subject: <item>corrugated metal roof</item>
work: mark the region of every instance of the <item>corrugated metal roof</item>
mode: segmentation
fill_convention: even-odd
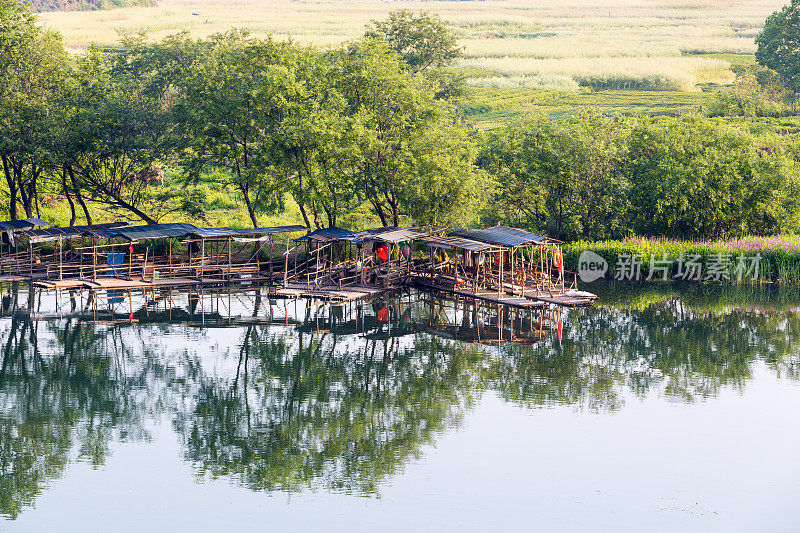
[[[260,228],[238,229],[233,230],[239,235],[267,235],[281,233],[292,233],[304,231],[308,231],[308,227],[301,225],[283,225],[285,226],[267,227]]]
[[[59,228],[31,229],[21,231],[33,242],[44,242],[57,240],[60,238],[71,238],[83,235],[92,230],[108,230],[128,226],[129,222],[114,222],[108,223],[89,225],[74,226]]]
[[[102,235],[103,232],[90,232],[101,237],[105,236],[112,237],[121,237],[130,240],[141,240],[172,237],[173,238],[179,238],[188,236],[198,229],[194,225],[183,223],[172,223],[168,224],[157,224],[125,227],[116,229],[106,230],[106,235]]]
[[[197,228],[191,232],[191,236],[195,237],[204,238],[223,237],[227,237],[231,236],[238,235],[235,231],[230,228],[226,227],[218,227],[216,228]]]
[[[491,250],[495,248],[493,245],[460,237],[447,236],[427,235],[416,240],[427,244],[432,247],[442,248],[446,249],[457,248],[463,249],[474,252],[479,252]]]
[[[353,235],[352,231],[336,227],[331,227],[327,228],[323,228],[315,230],[301,237],[294,239],[295,242],[301,242],[311,240],[321,242],[329,242],[338,240]]]
[[[257,228],[248,228],[238,229],[226,227],[210,228],[198,228],[190,234],[191,236],[204,239],[215,238],[236,237],[244,235],[270,235],[280,233],[293,233],[307,230],[307,227],[299,225],[288,225],[284,226]]]
[[[359,243],[370,241],[381,241],[395,244],[401,242],[414,240],[429,234],[414,227],[407,227],[403,228],[393,227],[382,227],[365,230],[357,233],[355,233],[343,239]]]
[[[45,226],[49,225],[49,223],[40,219],[31,217],[26,219],[0,222],[0,232],[4,231],[15,230]]]
[[[510,247],[532,244],[543,244],[548,242],[549,238],[538,235],[516,228],[512,228],[501,226],[496,226],[483,229],[461,230],[451,232],[449,234],[491,244]]]

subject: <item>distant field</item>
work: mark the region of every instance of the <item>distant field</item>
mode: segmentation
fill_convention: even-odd
[[[732,83],[735,69],[753,61],[754,39],[767,15],[781,6],[784,0],[745,0],[734,2],[715,0],[618,0],[610,3],[597,0],[562,0],[483,2],[278,1],[252,0],[160,0],[158,6],[87,12],[46,13],[39,16],[43,23],[62,32],[69,48],[78,51],[92,42],[113,45],[122,33],[144,31],[154,40],[184,30],[199,38],[234,27],[250,29],[256,35],[272,34],[322,46],[335,46],[361,35],[369,21],[383,18],[391,11],[406,8],[417,12],[426,10],[438,13],[458,34],[465,53],[457,67],[469,79],[470,99],[461,102],[465,111],[483,127],[490,127],[528,110],[556,116],[590,105],[609,112],[658,114],[694,112],[707,104],[714,87]]]
[[[650,78],[651,82],[661,82],[664,88],[690,90],[699,82],[729,82],[732,78],[726,59],[686,55],[697,52],[738,54],[754,52],[753,40],[767,15],[785,2],[781,0],[744,0],[737,2],[714,0],[618,0],[610,3],[597,0],[561,0],[486,2],[434,2],[316,1],[307,2],[250,0],[161,0],[158,7],[117,9],[105,11],[43,14],[41,20],[64,34],[68,46],[78,50],[94,40],[108,45],[117,41],[120,32],[145,31],[154,38],[185,30],[198,37],[236,27],[248,28],[257,34],[270,33],[320,45],[334,45],[359,36],[367,23],[397,9],[428,10],[440,14],[460,36],[465,55],[461,62],[464,67],[494,71],[499,76],[538,76],[552,74],[576,78],[584,85]]]
[[[537,90],[521,88],[481,88],[471,90],[460,103],[460,107],[465,113],[479,128],[486,129],[498,126],[524,113],[538,113],[554,117],[577,113],[582,109],[593,108],[607,114],[632,115],[636,114],[657,115],[678,115],[701,112],[713,97],[713,93],[695,92],[660,91],[643,92],[630,90],[566,92]]]

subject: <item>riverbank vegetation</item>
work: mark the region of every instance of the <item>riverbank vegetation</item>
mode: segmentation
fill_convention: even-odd
[[[749,61],[716,56],[704,59],[727,62],[738,79],[730,92],[684,92],[685,116],[664,116],[574,108],[598,94],[579,90],[540,91],[535,83],[577,83],[574,75],[534,74],[507,79],[520,87],[492,87],[491,70],[474,70],[470,79],[462,61],[471,57],[463,32],[453,32],[434,14],[401,11],[368,25],[357,40],[323,48],[276,36],[256,37],[244,30],[231,30],[196,39],[183,32],[154,42],[153,35],[127,35],[113,47],[91,46],[77,54],[69,54],[59,34],[39,26],[29,12],[11,0],[2,0],[7,50],[0,88],[0,144],[9,217],[40,216],[62,225],[122,218],[147,222],[180,220],[203,224],[242,226],[301,221],[310,227],[421,224],[445,224],[460,227],[499,223],[527,228],[566,240],[601,241],[641,235],[700,240],[795,234],[799,228],[800,151],[794,93],[785,76]],[[476,126],[468,103],[477,80],[484,80],[483,91],[533,91],[540,100],[572,98],[558,118],[536,108],[488,131]],[[507,31],[536,33],[515,23]],[[476,22],[468,32],[491,32]],[[650,92],[656,100],[676,93]]]
[[[706,281],[708,276],[713,276],[714,281],[726,284],[761,282],[775,283],[785,287],[800,287],[800,237],[794,236],[746,237],[723,240],[684,240],[661,238],[631,237],[619,240],[587,241],[574,241],[564,246],[564,261],[567,269],[578,270],[581,253],[588,250],[602,257],[609,266],[605,278],[613,278],[617,267],[623,263],[640,262],[641,281],[649,277],[652,264],[655,269],[665,265],[667,279],[686,279],[688,261],[700,266],[698,270],[689,274],[698,274],[696,281]],[[664,271],[658,270],[651,279],[663,279]],[[709,268],[713,263],[716,273],[709,272]]]

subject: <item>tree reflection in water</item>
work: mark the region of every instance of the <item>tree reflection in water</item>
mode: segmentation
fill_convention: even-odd
[[[58,311],[46,310],[52,299],[36,291],[17,287],[3,294],[0,327],[0,514],[14,519],[74,460],[102,466],[113,442],[148,441],[156,424],[167,417],[183,446],[184,456],[201,478],[230,477],[249,489],[266,491],[314,489],[372,495],[443,433],[458,425],[484,392],[492,391],[508,401],[528,407],[563,405],[605,412],[623,407],[626,397],[659,394],[691,402],[713,397],[724,388],[743,388],[759,363],[782,378],[797,379],[800,315],[776,294],[763,292],[745,298],[733,289],[683,291],[662,286],[625,295],[617,287],[600,294],[610,306],[560,313],[551,309],[527,313],[413,293],[344,308],[270,301],[258,289],[249,294],[149,295],[135,303],[131,295],[111,295],[103,301],[75,293],[59,301]],[[563,318],[563,336],[556,335]]]

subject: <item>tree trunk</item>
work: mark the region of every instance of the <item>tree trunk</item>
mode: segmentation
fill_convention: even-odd
[[[32,209],[32,200],[30,196],[28,188],[24,186],[19,186],[18,190],[19,192],[25,213],[25,216],[29,218],[33,216]]]
[[[246,185],[239,184],[239,188],[243,195],[250,218],[253,224],[253,228],[259,228],[258,223],[254,209],[252,205],[248,189]]]
[[[383,226],[386,227],[388,226],[387,220],[382,208],[380,205],[380,203],[373,199],[374,200],[370,200],[373,205],[375,209],[376,213],[379,217]]]
[[[298,205],[302,216],[306,227],[309,228],[311,227],[310,221],[303,203],[298,201]]]
[[[71,216],[69,225],[74,227],[77,218],[76,213],[75,205],[70,192],[69,188],[67,184],[67,173],[66,168],[62,168],[62,186],[63,192],[69,203],[70,208],[71,212]]]
[[[90,214],[87,206],[82,196],[81,192],[74,175],[73,171],[71,167],[67,167],[68,174],[70,175],[71,180],[76,197],[84,213],[87,225],[92,225],[92,218]]]
[[[13,178],[9,167],[10,163],[5,155],[2,158],[3,167],[9,190],[9,216],[11,220],[17,220],[17,191],[16,182]]]
[[[34,171],[35,173],[30,185],[30,191],[29,196],[32,200],[33,205],[36,211],[36,217],[41,219],[38,190],[38,178],[41,173],[40,171]]]

